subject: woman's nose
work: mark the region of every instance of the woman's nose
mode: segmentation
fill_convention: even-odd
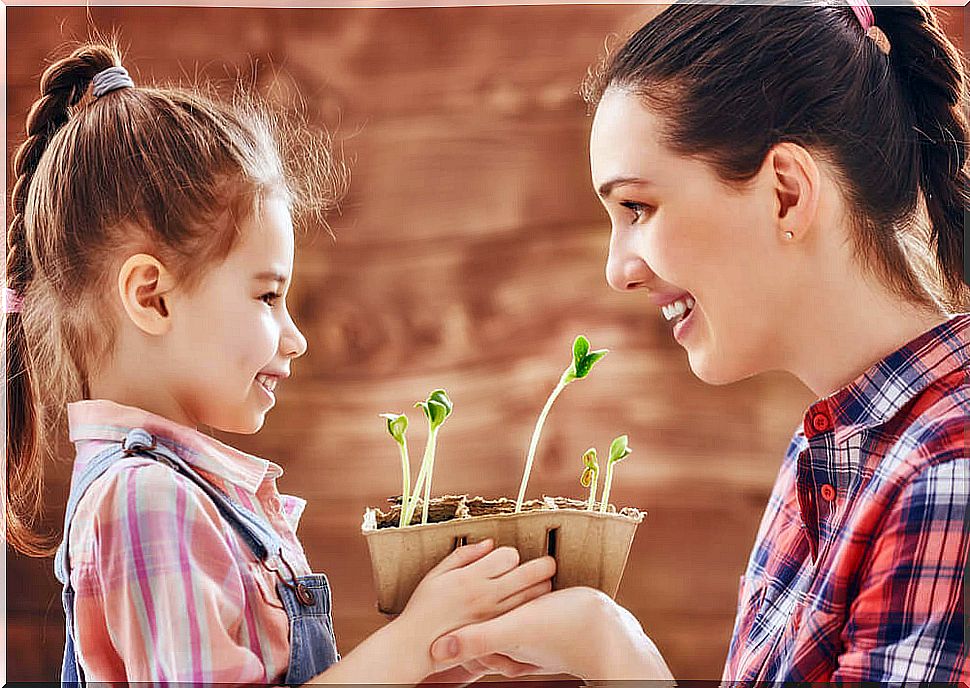
[[[652,273],[643,259],[618,239],[616,231],[611,238],[609,255],[606,267],[606,275],[607,281],[612,288],[618,291],[628,291],[644,285],[651,278]]]

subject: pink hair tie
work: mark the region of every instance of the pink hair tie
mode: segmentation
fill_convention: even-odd
[[[875,23],[874,13],[866,0],[848,0],[852,9],[859,21],[864,31],[867,32]]]
[[[867,0],[847,0],[850,6],[857,18],[867,37],[871,39],[884,54],[888,55],[890,51],[891,46],[887,36],[880,28],[875,25],[875,19],[873,11]]]
[[[6,286],[4,293],[4,309],[5,313],[17,313],[21,312],[23,302],[21,296],[14,290]]]

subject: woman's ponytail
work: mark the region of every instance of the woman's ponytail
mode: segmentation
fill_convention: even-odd
[[[32,362],[31,350],[37,344],[31,341],[27,332],[38,328],[27,326],[27,319],[42,319],[51,317],[29,297],[34,271],[31,250],[32,238],[27,219],[28,196],[32,180],[41,158],[55,134],[68,122],[73,107],[82,99],[95,75],[106,68],[120,64],[118,52],[107,46],[89,44],[47,68],[41,79],[41,97],[33,104],[27,118],[26,139],[16,151],[13,165],[14,185],[12,195],[13,216],[7,231],[6,286],[19,296],[20,311],[5,313],[7,365],[6,376],[6,485],[4,504],[6,523],[5,541],[16,550],[32,556],[47,556],[54,550],[52,541],[34,532],[34,526],[42,511],[42,489],[46,457],[52,453],[48,433],[44,432],[48,403]]]
[[[876,23],[888,37],[892,46],[889,56],[892,68],[910,107],[921,189],[931,224],[931,235],[936,248],[936,260],[951,310],[964,310],[967,305],[967,290],[963,273],[966,213],[970,199],[970,177],[966,168],[970,146],[967,113],[967,94],[964,69],[960,54],[946,35],[928,4],[921,0],[915,0],[911,5],[874,7]]]

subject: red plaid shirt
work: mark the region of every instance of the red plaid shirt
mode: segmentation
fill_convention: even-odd
[[[964,581],[968,558],[968,503],[970,499],[970,315],[961,313],[880,361],[847,387],[810,405],[789,447],[766,510],[740,589],[738,613],[723,678],[725,682],[854,681],[893,682],[970,682],[970,663],[964,631]]]

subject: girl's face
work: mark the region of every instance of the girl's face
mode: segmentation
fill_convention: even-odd
[[[240,235],[232,251],[222,263],[209,270],[197,288],[181,297],[179,316],[173,320],[171,357],[179,363],[173,374],[178,403],[190,419],[228,432],[253,433],[261,428],[266,414],[275,404],[274,386],[290,375],[290,361],[306,352],[307,342],[287,311],[285,299],[292,277],[294,250],[294,234],[288,207],[281,199],[269,197],[261,205],[261,213],[240,225]]]
[[[660,143],[661,122],[634,94],[612,87],[606,91],[595,113],[590,144],[592,182],[611,219],[611,242],[606,272],[609,285],[620,291],[644,289],[656,317],[666,318],[677,342],[687,350],[692,372],[707,383],[724,384],[781,366],[785,345],[782,338],[786,323],[794,322],[786,289],[786,263],[776,217],[777,202],[768,173],[763,169],[742,192],[726,186],[706,163],[673,154]]]

